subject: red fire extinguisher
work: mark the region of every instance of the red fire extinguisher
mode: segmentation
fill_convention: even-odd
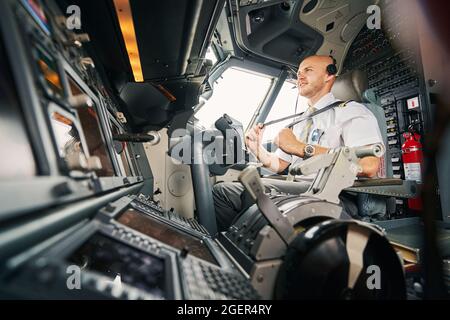
[[[405,132],[403,135],[405,141],[401,148],[402,152],[402,158],[404,166],[405,180],[414,180],[418,183],[422,183],[422,172],[423,158],[422,145],[420,141],[421,136],[413,130],[410,130],[410,132]],[[412,199],[408,199],[408,205],[410,209],[417,210],[422,210],[422,202],[420,196]]]

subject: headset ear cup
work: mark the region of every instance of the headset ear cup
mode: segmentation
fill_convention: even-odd
[[[329,75],[333,75],[337,74],[337,68],[335,64],[329,64],[327,67],[327,71]]]

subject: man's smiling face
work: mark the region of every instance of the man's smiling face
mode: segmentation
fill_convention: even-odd
[[[323,89],[330,77],[327,72],[326,69],[329,64],[332,63],[332,59],[330,57],[322,56],[312,56],[303,60],[300,65],[298,71],[297,75],[298,79],[298,86],[299,94],[304,97],[309,98],[318,92]]]

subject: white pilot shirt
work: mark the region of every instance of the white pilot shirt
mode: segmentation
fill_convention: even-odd
[[[377,120],[371,111],[361,104],[356,102],[351,101],[344,107],[336,107],[312,117],[313,123],[310,129],[308,140],[303,142],[328,148],[336,148],[344,146],[351,147],[355,147],[379,143],[384,145]],[[318,110],[338,101],[331,92],[321,98],[314,106]],[[291,156],[278,148],[275,153],[280,158],[292,164],[297,164],[304,160],[296,156]],[[298,138],[307,122],[306,120],[294,126],[293,131],[296,137]]]

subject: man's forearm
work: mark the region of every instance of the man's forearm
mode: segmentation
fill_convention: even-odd
[[[305,157],[304,153],[304,149],[306,144],[300,141],[297,141],[296,145],[291,147],[293,149],[291,153],[291,154],[297,156],[301,158],[303,158]],[[315,150],[313,156],[315,156],[321,154],[327,153],[329,149],[328,148],[317,145],[314,145]],[[289,150],[287,151],[291,151],[292,150]]]
[[[362,171],[358,173],[359,178],[360,177],[366,177],[371,178],[376,177],[380,163],[380,162],[379,158],[373,157],[364,157],[366,158],[359,159],[359,164],[361,167]],[[315,150],[314,155],[317,155],[326,153],[330,150],[328,148],[315,145]],[[296,155],[303,158],[304,157],[303,150],[303,148],[300,148],[302,151],[297,153]]]
[[[258,158],[263,165],[267,168],[275,172],[279,172],[284,170],[282,162],[275,154],[269,152],[262,147],[260,147],[259,155]],[[376,176],[380,163],[379,159],[375,157],[367,157],[359,160],[359,164],[361,167],[361,172],[358,173],[358,176],[368,177],[371,178]],[[296,139],[289,139],[291,140],[280,144],[279,143],[279,147],[286,153],[297,156],[301,158],[305,158],[304,151],[306,144]],[[318,145],[314,145],[314,152],[312,156],[328,153],[329,148],[323,147]]]
[[[264,167],[272,171],[277,173],[283,170],[284,170],[284,168],[280,168],[280,161],[278,157],[273,153],[268,152],[265,148],[261,146],[258,151],[258,160],[262,163]]]
[[[366,158],[359,159],[359,164],[361,167],[362,171],[358,173],[358,176],[371,178],[376,177],[379,168],[380,162],[379,158],[373,157],[364,157]],[[317,155],[326,153],[330,150],[328,148],[315,145],[315,149],[314,156]],[[297,151],[296,155],[303,158],[304,156],[303,150],[304,146],[304,143],[303,146],[299,146],[298,150],[302,150],[298,152]]]

